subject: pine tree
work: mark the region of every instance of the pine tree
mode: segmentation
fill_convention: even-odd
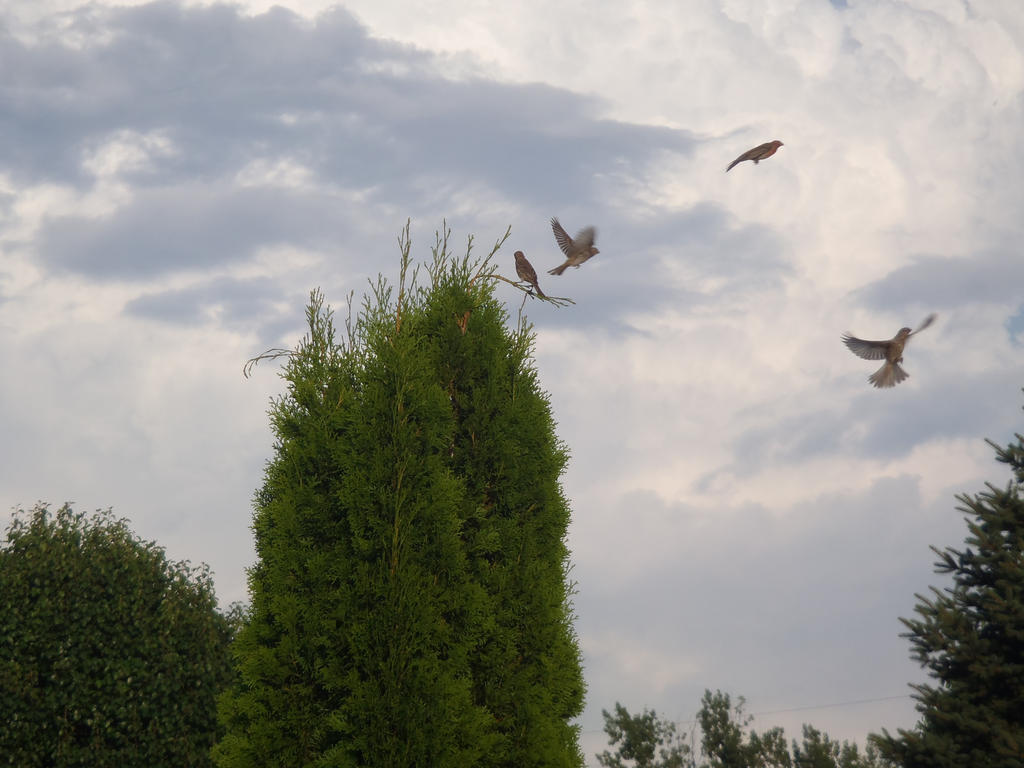
[[[571,620],[565,543],[568,510],[557,484],[565,459],[529,361],[531,337],[525,325],[510,333],[503,308],[493,297],[488,258],[475,262],[450,257],[443,237],[428,268],[429,285],[418,287],[405,230],[398,290],[380,279],[341,344],[318,291],[306,311],[310,331],[285,365],[288,392],[272,406],[276,449],[257,499],[254,523],[258,560],[250,574],[251,612],[235,647],[242,683],[222,698],[221,715],[229,732],[214,752],[221,766],[355,766],[580,765],[573,717],[582,708],[582,678]]]
[[[1024,500],[1020,494],[1024,483],[1024,438],[1017,434],[1017,444],[1002,448],[990,442],[999,461],[1011,465],[1016,479],[1004,487],[991,486],[977,496],[957,496],[969,530],[964,550],[931,548],[939,556],[935,572],[952,575],[952,586],[943,590],[933,588],[931,597],[917,595],[916,619],[903,619],[914,657],[938,684],[913,685],[921,718],[915,728],[891,735],[886,731],[872,737],[882,753],[907,768],[928,767],[1018,768],[1024,764]]]

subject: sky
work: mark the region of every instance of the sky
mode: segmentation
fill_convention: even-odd
[[[244,3],[0,0],[0,521],[38,501],[112,510],[175,558],[210,565],[221,605],[246,599],[245,569],[253,563],[252,499],[273,448],[266,410],[284,387],[273,362],[243,378],[244,361],[270,347],[293,347],[304,332],[304,304],[316,286],[339,311],[377,275],[396,276],[398,233],[410,219],[414,257],[424,259],[445,222],[455,242],[484,252],[512,226],[496,262],[513,277],[513,250],[527,253],[548,292],[575,300],[568,308],[528,300],[525,311],[535,326],[537,370],[572,460],[562,480],[574,514],[570,532],[578,632],[588,687],[582,742],[590,764],[606,746],[601,709],[650,707],[689,730],[705,688],[744,696],[756,730],[781,725],[794,738],[804,721],[846,740],[916,722],[907,684],[924,680],[898,622],[938,578],[929,546],[961,546],[966,530],[954,496],[1009,481],[984,439],[1007,443],[1024,430],[1024,217],[1024,6],[1016,0],[654,0],[491,3],[477,0]],[[888,338],[935,312],[939,317],[904,352],[909,380],[890,390],[874,390],[866,380],[879,364],[852,356],[839,337]],[[553,215],[571,232],[594,224],[601,254],[559,278],[545,272],[562,261],[547,221]],[[774,157],[724,170],[743,151],[774,138],[785,142]],[[496,290],[514,314],[523,295],[502,282]]]

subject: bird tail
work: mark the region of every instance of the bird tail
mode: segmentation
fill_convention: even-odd
[[[737,159],[738,160],[735,160],[727,167],[726,172],[728,172],[736,165],[741,161]]]
[[[540,289],[539,285],[536,281],[533,285],[533,286],[538,296],[547,298],[546,297],[542,290]]]
[[[555,275],[557,276],[562,274],[569,265],[569,261],[567,261],[559,266],[548,271],[548,274]]]
[[[892,387],[908,378],[909,374],[897,363],[886,362],[882,367],[869,377],[869,382],[877,388],[888,388]]]

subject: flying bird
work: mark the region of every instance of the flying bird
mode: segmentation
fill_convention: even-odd
[[[913,331],[907,327],[901,328],[894,338],[884,341],[874,341],[862,340],[847,333],[841,339],[853,353],[864,359],[873,360],[885,359],[885,364],[867,379],[875,388],[890,388],[906,379],[909,375],[899,364],[903,359],[904,347],[911,336],[918,333],[931,325],[937,317],[934,313],[929,315],[917,329]]]
[[[527,259],[522,251],[516,251],[514,254],[517,274],[520,280],[529,283],[536,292],[539,297],[546,297],[539,286],[536,271]]]
[[[727,167],[726,173],[739,163],[748,160],[752,160],[756,165],[761,160],[768,158],[775,154],[779,147],[783,146],[783,142],[776,140],[759,145],[745,152],[737,158]]]
[[[549,270],[549,274],[560,275],[570,266],[578,267],[587,260],[600,252],[594,245],[596,231],[594,227],[586,227],[578,232],[575,238],[570,238],[555,216],[551,220],[551,226],[556,240],[560,248],[567,257],[565,262],[556,268]]]

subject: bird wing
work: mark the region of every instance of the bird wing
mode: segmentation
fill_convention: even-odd
[[[911,335],[917,334],[930,326],[934,322],[937,317],[935,313],[928,315],[922,323]]]
[[[551,218],[551,226],[557,243],[565,255],[570,255],[573,247],[573,242],[556,217]]]
[[[879,360],[885,358],[889,341],[875,341],[863,340],[846,333],[842,338],[843,343],[855,354],[863,359],[872,360]]]
[[[516,258],[517,274],[524,280],[530,283],[537,283],[537,275],[535,270],[526,257],[517,253]]]
[[[773,156],[777,151],[781,143],[776,141],[772,141],[761,145],[753,150],[755,152],[758,159],[764,159]]]
[[[590,248],[593,247],[596,237],[596,229],[591,226],[582,229],[578,232],[573,242],[576,250],[589,254]]]

